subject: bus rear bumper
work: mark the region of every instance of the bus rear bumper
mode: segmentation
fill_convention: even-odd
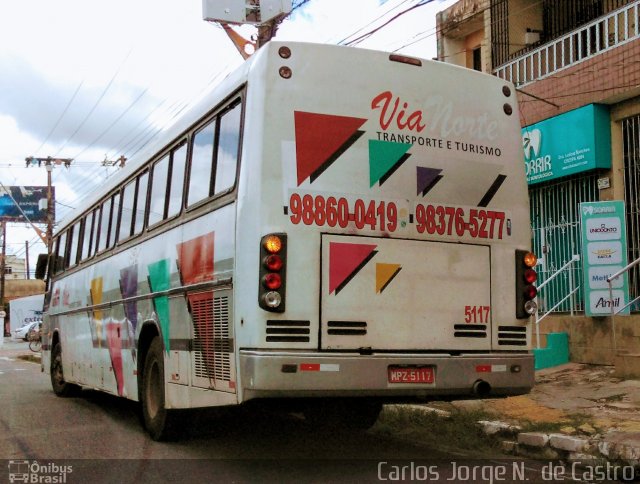
[[[441,399],[458,399],[515,395],[528,393],[534,385],[534,361],[531,353],[507,354],[463,354],[458,356],[413,354],[378,354],[368,355],[337,353],[323,353],[240,350],[240,366],[242,394],[243,401],[259,398],[334,397],[375,397],[399,400],[406,398]],[[411,382],[391,383],[391,373],[402,369],[414,374],[416,368],[432,368],[425,372],[417,371],[423,375],[432,373],[433,381],[415,383]]]

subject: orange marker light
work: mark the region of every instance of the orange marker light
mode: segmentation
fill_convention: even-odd
[[[282,241],[278,236],[272,235],[266,238],[263,242],[264,249],[268,252],[272,254],[280,252],[282,248]]]
[[[530,252],[528,252],[524,257],[524,262],[526,266],[530,267],[534,267],[537,263],[537,259],[536,255]]]

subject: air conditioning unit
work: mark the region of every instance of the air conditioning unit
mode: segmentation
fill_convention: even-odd
[[[527,31],[525,34],[525,44],[528,45],[536,43],[540,41],[540,32],[532,31]]]

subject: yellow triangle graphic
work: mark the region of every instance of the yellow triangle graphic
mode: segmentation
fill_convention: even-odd
[[[398,273],[402,268],[400,264],[395,264],[377,263],[376,266],[376,293],[381,293],[388,285],[391,281]]]

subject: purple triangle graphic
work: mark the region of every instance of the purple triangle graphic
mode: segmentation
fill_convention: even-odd
[[[417,166],[417,194],[421,194],[424,196],[439,182],[442,177],[441,173],[443,169],[439,169]]]

